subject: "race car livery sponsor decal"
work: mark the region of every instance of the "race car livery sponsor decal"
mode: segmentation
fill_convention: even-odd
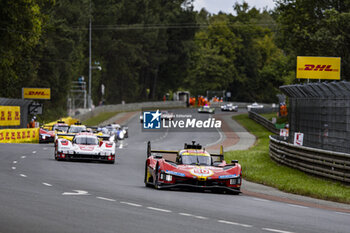
[[[178,172],[177,172],[166,170],[166,173],[171,175],[185,177],[185,174]]]
[[[231,175],[225,175],[219,176],[219,179],[226,179],[235,178],[238,176],[235,174]]]
[[[206,168],[193,168],[195,169],[191,169],[189,172],[193,175],[199,177],[209,177],[213,175],[215,173],[211,170]]]
[[[81,145],[79,146],[80,150],[89,151],[93,151],[95,147],[93,146],[87,146]]]

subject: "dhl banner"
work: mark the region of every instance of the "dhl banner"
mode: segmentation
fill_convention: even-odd
[[[20,125],[20,107],[18,106],[0,106],[0,126],[16,126]]]
[[[296,75],[298,79],[323,79],[340,80],[341,58],[339,57],[308,57],[298,56],[297,59],[297,75]]]
[[[0,132],[0,143],[35,143],[39,142],[39,128],[30,128],[28,129],[1,129]]]
[[[50,88],[22,88],[22,98],[25,99],[50,99],[51,97],[51,93]]]

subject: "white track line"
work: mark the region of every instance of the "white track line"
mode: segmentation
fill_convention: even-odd
[[[190,217],[188,216],[194,216],[192,214],[184,213],[179,213],[179,215],[186,216]]]
[[[169,213],[173,211],[169,210],[163,209],[152,207],[147,207],[147,209],[158,211],[162,212],[166,212]]]
[[[273,232],[282,233],[292,233],[292,232],[275,229],[267,228],[262,228],[262,230]]]
[[[49,187],[52,187],[52,185],[48,183],[43,182],[42,184]]]
[[[20,174],[21,177],[26,177],[28,176],[24,174]]]
[[[193,218],[201,219],[205,220],[209,218],[201,216],[200,216],[187,213],[179,213],[179,215],[190,217],[195,217]]]
[[[198,219],[202,219],[205,220],[209,218],[206,217],[193,215],[195,216],[192,216]]]
[[[223,223],[226,224],[240,226],[248,228],[253,226],[251,225],[243,224],[235,222],[228,221],[224,220],[218,220],[219,223]]]
[[[87,191],[81,190],[73,190],[73,192],[65,192],[61,194],[64,195],[74,195],[72,196],[79,195],[90,195]]]
[[[37,151],[32,151],[33,154],[37,153]]]
[[[252,198],[257,201],[267,202],[271,202],[272,201],[264,199],[256,198]]]
[[[18,161],[13,161],[13,164],[16,164],[17,162]]]
[[[219,143],[224,139],[224,135],[223,135],[222,131],[217,128],[215,129],[218,131],[220,138],[216,141],[212,143],[210,143],[204,146],[205,147],[209,147],[213,145],[215,145]]]
[[[348,213],[340,212],[336,212],[337,214],[350,216],[350,214]]]
[[[126,202],[121,202],[119,203],[124,204],[136,207],[142,207],[142,205],[134,203]]]
[[[299,208],[306,209],[310,208],[308,207],[302,206],[300,205],[288,204],[288,206]]]
[[[26,158],[26,156],[21,156],[22,159]]]
[[[14,169],[15,171],[16,167],[12,167],[11,167],[13,171]]]
[[[116,200],[108,198],[100,197],[95,197],[98,199],[112,202],[115,202]]]

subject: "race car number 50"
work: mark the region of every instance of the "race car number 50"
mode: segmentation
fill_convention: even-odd
[[[214,173],[213,171],[206,169],[196,168],[191,170],[190,171],[190,172],[192,175],[206,177],[212,176]]]

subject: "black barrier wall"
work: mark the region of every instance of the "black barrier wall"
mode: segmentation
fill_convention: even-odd
[[[289,142],[293,143],[295,132],[299,132],[304,134],[303,146],[339,152],[350,153],[350,82],[341,81],[343,82],[319,83],[312,83],[300,85],[293,85],[283,86],[279,88],[289,97],[289,107],[288,111],[289,119],[290,133]]]

